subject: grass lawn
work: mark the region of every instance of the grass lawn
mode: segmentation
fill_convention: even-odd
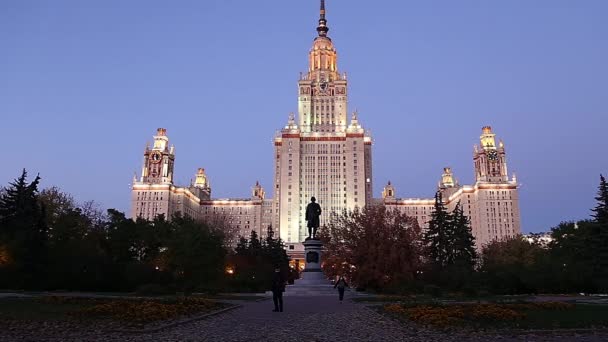
[[[608,305],[580,304],[576,304],[572,310],[528,310],[526,313],[527,318],[517,323],[520,328],[528,329],[581,328],[608,327]]]
[[[437,297],[421,294],[415,295],[382,295],[365,297],[357,297],[352,299],[356,302],[363,303],[367,302],[372,303],[384,303],[407,302],[437,302],[444,301],[448,302],[452,301],[463,302],[506,302],[527,301],[532,297],[528,295],[490,295],[486,296],[470,297],[459,295],[449,295]]]
[[[249,301],[253,301],[260,300],[266,298],[265,296],[259,295],[248,295],[228,294],[220,294],[216,295],[209,295],[204,297],[206,298],[216,300],[236,300]]]
[[[4,298],[0,299],[0,320],[8,319],[19,320],[45,321],[54,320],[64,320],[68,318],[68,314],[82,309],[94,305],[94,302],[67,303],[59,305],[49,302],[40,300],[37,298],[24,297],[26,298]]]

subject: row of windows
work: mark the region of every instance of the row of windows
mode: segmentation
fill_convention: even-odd
[[[137,194],[137,200],[163,200],[163,193],[165,192],[154,191],[156,192],[148,191],[138,191]]]
[[[500,199],[505,200],[508,199],[512,199],[512,193],[511,191],[507,191],[504,190],[500,191],[489,191],[489,199]]]

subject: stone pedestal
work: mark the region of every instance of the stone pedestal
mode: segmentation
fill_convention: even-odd
[[[320,240],[312,239],[308,239],[303,242],[304,248],[305,264],[305,268],[301,275],[301,279],[296,281],[297,285],[327,285],[329,283],[322,271],[321,267],[322,259],[322,248],[323,246]]]
[[[321,272],[321,266],[322,248],[323,246],[320,240],[314,239],[308,239],[303,242],[304,247],[305,263],[305,272]]]

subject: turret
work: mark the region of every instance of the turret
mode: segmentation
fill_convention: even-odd
[[[440,188],[452,188],[456,186],[456,184],[452,171],[450,167],[445,167],[443,170],[442,178],[440,184]]]
[[[382,196],[384,200],[394,200],[395,198],[395,189],[393,185],[392,185],[390,181],[388,181],[388,183],[384,188],[382,192]]]
[[[265,196],[265,192],[263,188],[259,183],[259,181],[256,181],[256,183],[252,189],[252,199],[256,200],[256,199],[260,200],[264,200]]]
[[[164,128],[158,128],[157,130],[157,134],[154,138],[154,145],[153,150],[160,151],[165,151],[167,150],[168,142],[168,138],[166,134],[166,129]]]
[[[211,189],[209,181],[204,168],[199,168],[196,173],[194,181],[191,185],[191,190],[202,200],[207,200],[211,199]]]
[[[494,149],[496,148],[495,141],[495,135],[492,131],[492,130],[491,126],[484,126],[482,129],[482,134],[480,137],[481,147],[484,149]]]

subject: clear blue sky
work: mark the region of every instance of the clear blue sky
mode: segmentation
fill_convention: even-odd
[[[91,1],[7,1],[0,1],[0,127],[3,133],[0,185],[17,177],[23,167],[42,176],[44,186],[56,185],[83,201],[93,199],[108,207],[129,211],[131,175],[141,169],[143,148],[158,127],[165,127],[177,153],[176,180],[185,185],[199,166],[206,168],[211,179],[214,197],[247,197],[256,179],[272,192],[272,137],[285,123],[289,112],[297,110],[297,78],[307,67],[307,55],[316,33],[319,0]],[[350,110],[359,109],[361,123],[372,132],[375,140],[373,162],[376,197],[389,179],[396,185],[399,197],[432,197],[443,166],[452,166],[461,183],[473,182],[472,144],[477,143],[482,125],[491,125],[506,145],[510,171],[515,171],[522,186],[520,191],[523,231],[544,231],[564,220],[587,218],[601,173],[608,173],[606,129],[608,121],[608,0],[415,1],[389,0],[365,1],[327,0],[330,34],[339,52],[339,68],[350,75]]]

